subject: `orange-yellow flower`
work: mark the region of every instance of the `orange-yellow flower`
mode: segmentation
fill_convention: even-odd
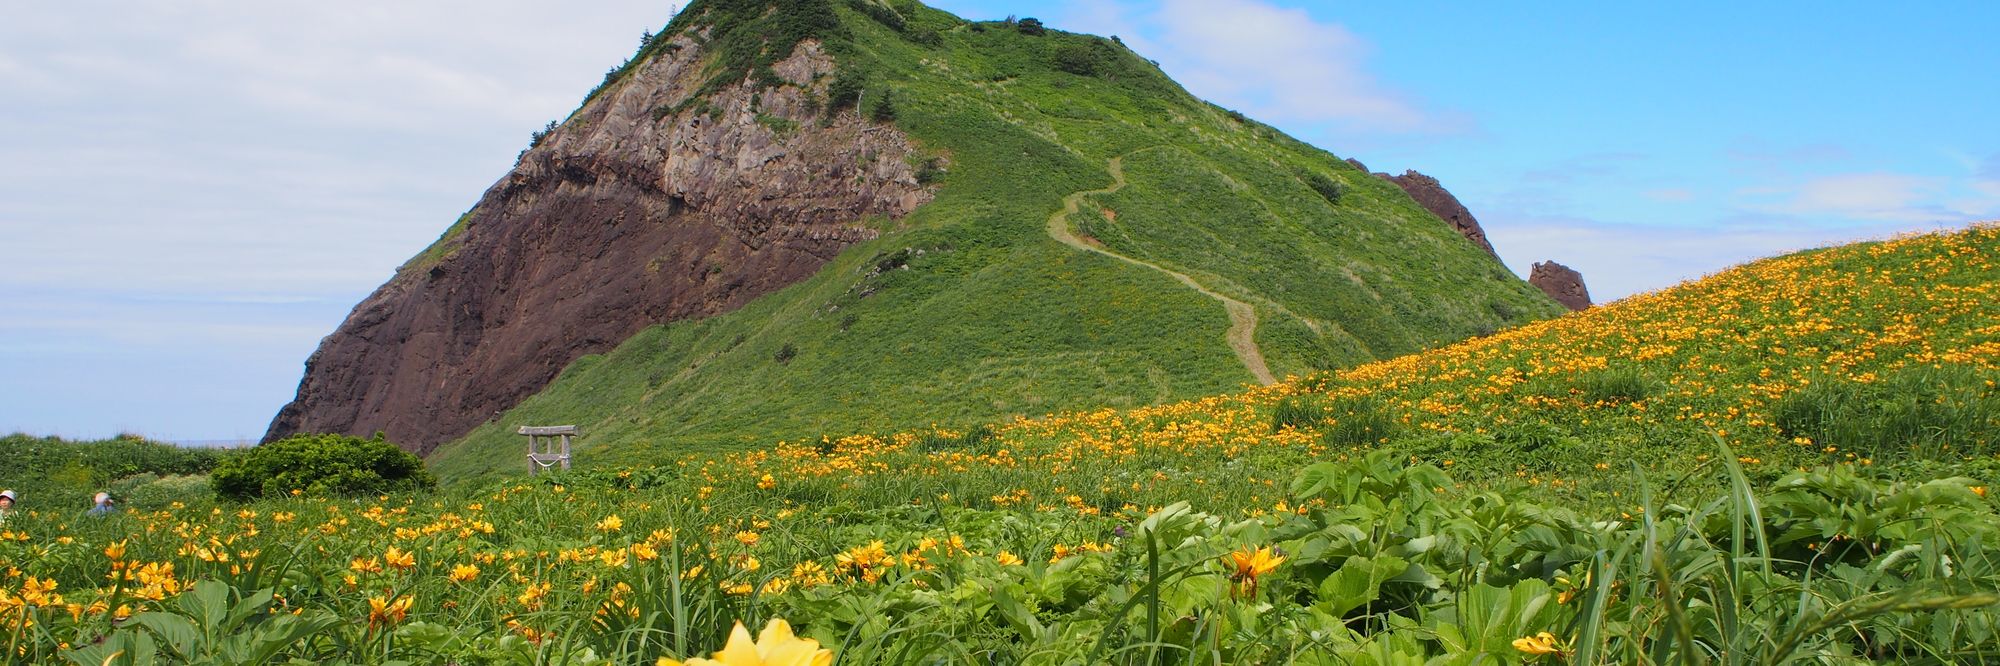
[[[615,532],[621,530],[623,525],[622,518],[614,514],[608,516],[601,520],[596,524],[597,529],[602,532]]]
[[[476,566],[469,564],[459,564],[454,566],[448,577],[452,582],[468,582],[473,580],[480,574],[480,569]]]
[[[693,658],[684,662],[663,657],[656,662],[656,666],[828,666],[834,661],[832,651],[820,647],[816,640],[797,638],[786,620],[772,619],[754,641],[740,621],[736,623],[724,648],[712,654],[710,658]]]
[[[407,570],[415,566],[414,553],[403,551],[397,547],[391,545],[385,552],[383,559],[388,566],[401,570]]]
[[[1551,633],[1545,631],[1533,636],[1516,639],[1511,643],[1515,649],[1530,655],[1539,656],[1553,654],[1559,655],[1567,652],[1562,643]]]
[[[1231,553],[1228,557],[1233,568],[1230,578],[1237,586],[1237,592],[1245,596],[1255,595],[1258,584],[1258,578],[1276,569],[1286,558],[1276,555],[1271,546],[1252,551],[1246,548]]]
[[[391,601],[371,596],[369,600],[370,610],[368,621],[371,630],[380,627],[392,627],[404,620],[413,601],[413,597],[403,596]]]

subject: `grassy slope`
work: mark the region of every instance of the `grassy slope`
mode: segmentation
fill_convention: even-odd
[[[811,487],[812,502],[858,501],[888,484],[950,494],[975,507],[1007,506],[987,498],[1020,490],[1019,502],[1068,502],[1090,506],[1161,506],[1185,499],[1206,510],[1254,509],[1287,498],[1282,486],[1305,463],[1382,448],[1441,465],[1468,484],[1542,492],[1588,507],[1629,503],[1635,465],[1660,486],[1676,487],[1682,478],[1717,480],[1717,437],[1733,448],[1750,478],[1768,480],[1793,469],[1831,462],[1903,469],[1910,474],[1964,474],[2000,483],[2000,234],[2000,225],[1963,231],[1809,251],[1749,264],[1676,287],[1448,347],[1241,393],[1142,408],[1075,413],[1009,424],[985,440],[961,440],[926,432],[843,441],[830,452],[801,446],[746,453],[686,468],[701,470],[691,484],[747,493],[764,474]],[[1387,431],[1356,435],[1353,425],[1387,423]],[[1273,428],[1281,410],[1296,427]]]
[[[1201,663],[1696,663],[1727,653],[1739,663],[1972,663],[1995,651],[1996,528],[1994,443],[2000,404],[2000,226],[1807,252],[1744,266],[1680,287],[1446,348],[1277,387],[1132,410],[1104,410],[1015,423],[988,437],[916,433],[746,452],[642,470],[584,472],[413,496],[348,499],[294,496],[218,508],[202,503],[93,521],[27,513],[0,532],[0,593],[28,596],[46,579],[76,607],[47,604],[21,638],[26,660],[101,663],[120,646],[96,640],[114,625],[103,607],[197,614],[189,599],[160,601],[162,584],[215,580],[242,593],[276,587],[287,609],[326,624],[282,655],[321,664],[388,660],[645,663],[717,650],[733,622],[782,618],[850,663],[934,663],[938,654],[962,654],[964,663],[1182,663],[1152,654],[1184,650]],[[1314,399],[1333,416],[1365,397],[1400,425],[1387,454],[1344,439],[1340,422],[1309,424]],[[1711,429],[1725,432],[1749,477],[1768,477],[1795,463],[1836,461],[1780,480],[1714,486],[1734,465],[1707,465]],[[1249,576],[1230,554],[1280,548],[1285,561]],[[1545,630],[1571,655],[1534,657],[1515,646]],[[1801,420],[1785,407],[1801,401],[1842,417]],[[1824,429],[1809,446],[1772,422]],[[1308,427],[1270,430],[1277,404]],[[1547,429],[1565,433],[1528,451],[1522,436]],[[1853,387],[1893,387],[1894,392],[1851,403]],[[385,601],[407,595],[408,617],[384,615]],[[142,575],[117,588],[104,575],[121,567]],[[1630,461],[1646,474],[1652,493],[1638,498]],[[1465,444],[1447,456],[1421,447],[1441,440]],[[1404,461],[1413,452],[1452,469]],[[1621,372],[1644,381],[1596,381]]]
[[[433,455],[433,467],[447,479],[518,469],[516,423],[578,423],[585,428],[584,463],[629,462],[832,433],[966,424],[1084,407],[1141,405],[1226,391],[1251,379],[1222,341],[1229,321],[1221,305],[1156,272],[1063,247],[1047,237],[1043,223],[1067,193],[1108,185],[1107,160],[1127,154],[1133,187],[1095,203],[1122,211],[1111,247],[1195,275],[1210,287],[1257,305],[1264,321],[1257,338],[1277,374],[1302,373],[1396,355],[1554,313],[1555,306],[1391,186],[1352,169],[1332,156],[1193,99],[1145,62],[1105,40],[1053,32],[1034,38],[995,23],[980,29],[926,9],[912,23],[942,33],[942,45],[924,47],[842,7],[856,46],[845,62],[870,72],[867,96],[894,95],[898,126],[951,163],[938,198],[872,241],[851,248],[815,277],[725,316],[649,329],[607,355],[579,360],[543,393]],[[1048,62],[1062,48],[1092,49],[1096,77],[1054,71]],[[1342,181],[1351,192],[1335,207],[1303,183],[1314,172]],[[1111,228],[1088,205],[1075,222],[1089,232]],[[787,363],[776,360],[787,346],[797,352]],[[1199,183],[1201,197],[1176,189]]]

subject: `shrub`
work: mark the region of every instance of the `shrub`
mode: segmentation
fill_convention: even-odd
[[[1325,175],[1317,173],[1312,173],[1307,176],[1307,184],[1316,192],[1326,199],[1329,203],[1338,206],[1347,189],[1345,185]]]
[[[841,70],[827,88],[827,107],[829,112],[834,113],[853,107],[858,103],[865,84],[865,76],[853,70]]]
[[[1030,17],[1020,19],[1016,24],[1017,30],[1022,34],[1032,36],[1040,36],[1046,33],[1046,28],[1042,22],[1035,18]]]
[[[1088,45],[1080,43],[1070,43],[1056,49],[1052,56],[1052,65],[1058,70],[1081,76],[1095,76],[1098,71],[1099,57],[1096,51]]]
[[[876,96],[870,115],[875,122],[882,123],[892,122],[898,117],[891,95],[885,90]]]
[[[774,360],[778,363],[785,364],[796,357],[797,353],[797,349],[794,344],[787,342],[774,354]]]
[[[258,446],[219,465],[212,474],[212,486],[219,496],[235,499],[283,496],[296,489],[316,495],[354,495],[409,491],[434,488],[435,480],[417,457],[380,438],[366,439],[336,434],[301,434]]]
[[[936,182],[944,177],[948,172],[943,159],[935,157],[924,161],[916,169],[915,176],[919,184],[929,185]]]

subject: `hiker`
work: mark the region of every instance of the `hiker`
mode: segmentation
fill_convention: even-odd
[[[14,491],[9,489],[0,492],[0,524],[4,524],[9,514],[13,513],[17,497]]]
[[[94,506],[86,513],[90,516],[103,516],[108,515],[114,512],[112,505],[113,501],[111,495],[107,492],[100,492],[95,495],[94,502]]]

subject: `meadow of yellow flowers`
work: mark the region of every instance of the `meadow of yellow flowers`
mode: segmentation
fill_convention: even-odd
[[[2000,451],[2000,227],[1986,226],[1786,255],[1572,315],[1345,372],[1160,407],[1053,415],[969,430],[833,437],[626,469],[597,469],[413,496],[283,498],[239,505],[202,500],[99,518],[28,511],[0,523],[0,647],[11,660],[34,663],[1048,663],[1621,663],[1696,660],[1771,663],[1953,663],[1999,652],[2000,522],[1987,495]]]

